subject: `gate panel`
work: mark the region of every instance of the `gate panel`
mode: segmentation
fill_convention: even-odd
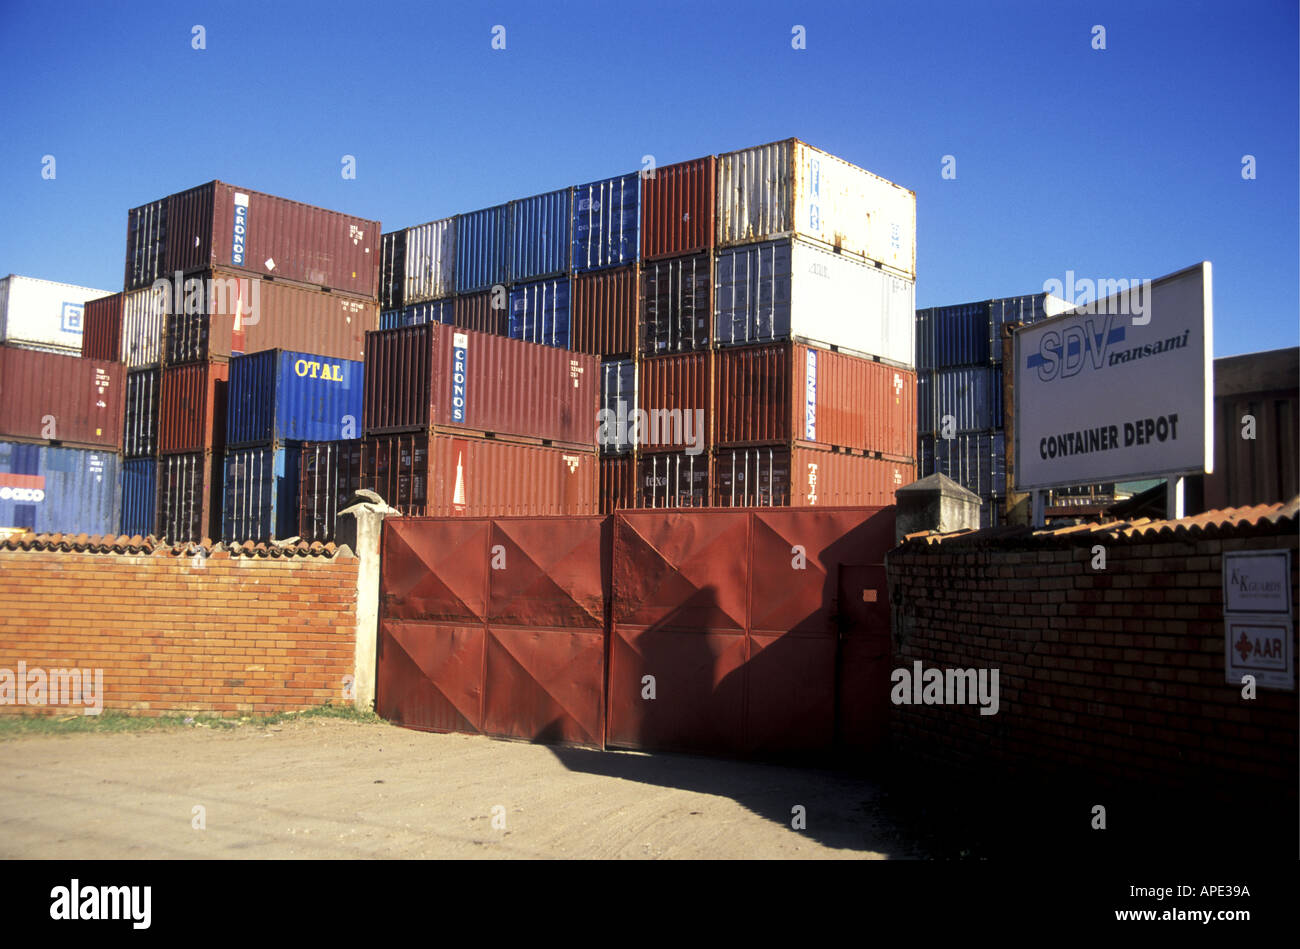
[[[482,628],[384,620],[380,624],[377,661],[376,713],[402,726],[431,731],[476,732],[481,718],[481,674],[484,636]]]
[[[604,687],[605,641],[603,628],[585,630],[490,627],[486,641],[483,733],[538,742],[604,746]]]
[[[833,744],[835,733],[835,683],[836,639],[830,634],[771,633],[753,632],[750,637],[750,654],[746,669],[746,750],[755,753],[802,752],[828,749]]]
[[[879,747],[886,737],[890,707],[889,696],[892,658],[887,584],[884,564],[840,564],[837,584],[841,633],[836,685],[837,701],[837,740],[842,745],[864,752]]]
[[[454,622],[482,622],[486,617],[489,522],[485,519],[421,519],[393,518],[384,523],[382,539],[382,608],[384,618]]]
[[[608,569],[609,522],[607,517],[577,518],[514,518],[492,520],[490,547],[490,588],[487,617],[494,626],[504,626],[604,629]]]

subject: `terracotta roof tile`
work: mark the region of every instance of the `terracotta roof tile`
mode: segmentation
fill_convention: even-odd
[[[177,557],[210,556],[219,553],[232,557],[268,558],[318,557],[332,559],[340,550],[334,543],[307,542],[299,540],[289,543],[267,543],[238,542],[227,544],[215,543],[206,538],[202,544],[190,542],[169,545],[152,536],[101,535],[39,534],[29,531],[0,538],[0,550],[51,551],[128,555],[157,555]]]

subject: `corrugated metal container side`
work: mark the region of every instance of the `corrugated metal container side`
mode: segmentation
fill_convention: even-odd
[[[457,217],[450,217],[406,229],[405,285],[402,305],[420,302],[449,296],[455,292],[455,266],[457,235]]]
[[[990,304],[990,351],[992,362],[1002,364],[1001,334],[1003,326],[1008,323],[1034,323],[1066,312],[1074,308],[1072,304],[1057,296],[1045,292],[992,300]]]
[[[715,339],[719,346],[754,344],[792,338],[827,344],[833,347],[880,358],[910,369],[915,355],[914,282],[835,254],[802,240],[782,240],[719,251],[715,266]]]
[[[85,310],[88,302],[110,295],[108,291],[15,275],[0,279],[0,343],[78,355],[82,351]]]
[[[499,284],[505,284],[507,279],[508,205],[504,204],[457,216],[455,229],[457,245],[454,264],[456,293],[464,293],[487,289]]]
[[[298,534],[305,541],[327,543],[336,540],[338,512],[348,507],[353,494],[361,485],[361,439],[343,441],[304,443],[300,456],[300,483],[298,495]]]
[[[378,307],[375,302],[276,281],[261,280],[232,272],[214,271],[193,276],[195,288],[202,288],[194,305],[181,307],[197,312],[174,312],[166,318],[166,361],[168,366],[272,349],[312,350],[329,357],[341,359],[362,359],[365,333],[378,328]]]
[[[993,301],[929,308],[917,312],[917,366],[928,369],[939,369],[967,365],[987,365],[990,360],[990,324]]]
[[[432,322],[454,325],[455,299],[444,299],[413,304],[400,309],[381,312],[379,329],[389,329]]]
[[[128,368],[135,369],[161,365],[163,351],[163,334],[166,316],[170,306],[168,293],[160,288],[145,287],[125,294],[123,305],[122,349],[120,358]]]
[[[157,460],[150,457],[123,461],[122,467],[122,504],[121,533],[131,537],[147,537],[155,531],[155,513],[157,494]]]
[[[207,362],[163,369],[161,379],[159,441],[161,454],[188,453],[212,451],[220,452],[224,447],[228,368],[226,363]]]
[[[699,352],[649,358],[640,361],[637,382],[638,407],[643,413],[649,431],[638,431],[638,448],[642,453],[680,451],[685,447],[696,447],[706,452],[712,445],[712,430],[713,352]]]
[[[381,241],[381,223],[216,181],[169,196],[167,214],[167,270],[187,272],[210,269],[234,269],[336,290],[378,301]]]
[[[581,451],[443,434],[395,434],[365,438],[362,444],[362,486],[375,492],[404,514],[414,516],[516,516],[587,515],[599,513],[598,457],[594,451]]]
[[[498,291],[494,290],[471,294],[459,295],[453,300],[453,325],[460,328],[502,337],[507,337],[509,311],[508,296],[504,287]]]
[[[116,534],[121,515],[120,459],[112,452],[0,441],[0,527],[23,527],[39,533],[54,533],[100,535]]]
[[[573,241],[572,268],[577,272],[626,265],[637,261],[640,247],[639,234],[641,177],[635,172],[575,187],[573,194]]]
[[[655,169],[653,175],[642,180],[642,258],[646,260],[710,251],[713,245],[716,202],[716,160],[713,155]]]
[[[599,368],[601,380],[601,420],[597,439],[603,453],[630,453],[634,449],[629,436],[628,425],[632,413],[637,407],[637,364],[632,360],[601,360]]]
[[[509,292],[510,317],[508,330],[510,338],[563,349],[569,349],[571,333],[570,278],[566,276],[549,278],[511,288]]]
[[[220,516],[222,487],[221,455],[210,452],[163,455],[158,462],[158,488],[154,536],[171,543],[200,542],[220,539],[222,525]]]
[[[681,452],[646,454],[637,459],[637,491],[635,506],[641,508],[710,507],[710,452],[693,455]]]
[[[982,498],[1004,498],[1007,492],[1006,473],[1005,432],[989,432],[985,433],[961,433],[950,439],[923,434],[920,439],[921,477],[939,472],[961,484]]]
[[[283,350],[268,350],[233,358],[229,364],[226,444],[230,447],[293,441],[328,441],[354,436],[361,430],[363,387],[363,362]]]
[[[1208,509],[1285,502],[1294,497],[1300,485],[1300,450],[1297,445],[1297,434],[1300,430],[1300,401],[1294,380],[1290,389],[1267,389],[1250,392],[1234,391],[1215,396],[1213,414],[1215,460],[1213,473],[1204,476],[1204,502]],[[1243,419],[1248,414],[1255,420],[1254,439],[1242,438]],[[1260,389],[1276,382],[1256,374],[1254,385]],[[1215,374],[1223,370],[1216,359]]]
[[[636,505],[636,463],[634,457],[629,455],[602,456],[599,463],[600,479],[600,514],[611,514],[616,510],[631,508]]]
[[[222,508],[222,540],[263,542],[297,536],[301,446],[298,442],[275,446],[246,447],[228,450],[224,460],[224,494]]]
[[[78,356],[48,353],[0,345],[0,439],[50,441],[72,446],[117,450],[121,448],[125,399],[125,371],[121,363],[84,359]]]
[[[405,303],[407,230],[385,233],[381,235],[381,258],[379,303],[382,310],[400,309]]]
[[[781,506],[805,507],[822,506],[884,506],[894,504],[896,490],[916,480],[914,463],[832,451],[819,447],[797,444],[793,446],[756,447],[718,449],[715,453],[715,505],[722,507]]]
[[[649,356],[703,350],[709,347],[713,325],[712,258],[706,253],[686,257],[648,262],[642,265],[642,298],[640,344],[641,354]]]
[[[598,271],[577,275],[572,280],[572,320],[571,349],[604,357],[630,356],[637,350],[638,284],[638,269],[636,264],[626,267]]]
[[[125,458],[153,458],[158,453],[159,402],[161,370],[157,368],[130,371],[126,375],[126,396],[123,450]]]
[[[596,449],[596,415],[599,405],[598,361],[594,357],[436,324],[427,324],[369,334],[365,364],[364,431],[366,435],[452,426],[514,438],[526,438]]]
[[[920,430],[926,433],[943,433],[945,416],[952,416],[952,432],[980,432],[1002,427],[1002,376],[1000,367],[974,366],[933,371],[933,415]]]
[[[122,325],[124,294],[120,292],[85,302],[81,357],[106,361],[121,361]]]
[[[722,446],[804,441],[905,457],[915,456],[916,382],[914,372],[858,357],[799,344],[781,343],[767,346],[722,350],[716,354],[714,407],[717,445]]]
[[[570,239],[572,188],[565,188],[555,191],[510,202],[510,246],[508,278],[511,282],[519,282],[556,274],[568,273],[571,252]]]
[[[128,291],[150,286],[160,277],[170,276],[167,258],[167,221],[168,199],[164,198],[129,210],[124,281],[124,289]]]

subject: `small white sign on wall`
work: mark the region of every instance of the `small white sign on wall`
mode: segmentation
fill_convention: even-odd
[[[1292,624],[1290,616],[1229,616],[1225,617],[1225,666],[1227,683],[1240,685],[1244,675],[1252,675],[1260,687],[1294,690],[1294,658],[1292,646]]]
[[[1224,614],[1288,614],[1292,613],[1290,555],[1289,549],[1273,550],[1225,552],[1222,557]]]

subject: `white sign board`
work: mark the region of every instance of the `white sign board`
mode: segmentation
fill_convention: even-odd
[[[1238,686],[1246,675],[1254,676],[1256,685],[1289,690],[1294,688],[1294,657],[1292,645],[1293,625],[1289,614],[1273,616],[1225,616],[1225,661],[1226,681]]]
[[[1210,263],[1203,263],[1015,331],[1015,489],[1022,490],[1132,480],[1213,470],[1212,292]]]
[[[1274,550],[1224,552],[1222,556],[1224,609],[1225,614],[1273,614],[1288,615],[1292,612],[1290,554],[1288,549]]]

